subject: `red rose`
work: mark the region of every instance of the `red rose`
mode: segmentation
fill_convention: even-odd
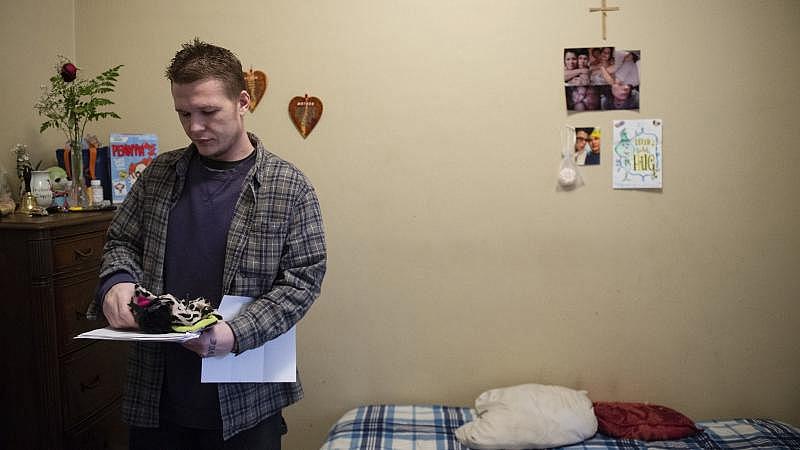
[[[60,74],[62,78],[65,82],[71,82],[76,79],[77,73],[77,67],[71,63],[67,63],[62,66]]]

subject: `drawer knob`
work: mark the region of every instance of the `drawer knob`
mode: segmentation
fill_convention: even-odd
[[[83,392],[97,388],[100,384],[101,382],[100,375],[98,374],[91,380],[88,383],[80,382],[80,386],[81,392]]]
[[[92,255],[94,249],[91,247],[84,249],[74,249],[74,251],[78,258],[76,259],[85,258],[86,258]]]

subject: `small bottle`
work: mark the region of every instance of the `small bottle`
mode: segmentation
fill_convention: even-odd
[[[99,207],[102,205],[104,199],[103,196],[103,190],[101,184],[101,180],[97,179],[92,179],[90,185],[91,183],[92,199],[92,205]]]

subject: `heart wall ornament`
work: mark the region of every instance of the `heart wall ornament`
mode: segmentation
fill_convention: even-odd
[[[304,97],[296,96],[290,101],[288,110],[291,119],[298,131],[304,139],[308,136],[319,121],[323,111],[323,105],[320,99],[316,97],[310,97],[306,93]]]
[[[246,89],[251,98],[249,109],[252,114],[258,104],[267,91],[268,84],[268,80],[267,76],[263,71],[250,69],[248,72],[243,72],[244,80],[245,78]]]

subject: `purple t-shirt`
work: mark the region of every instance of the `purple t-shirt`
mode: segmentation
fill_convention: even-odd
[[[212,302],[215,307],[219,306],[223,292],[222,284],[227,236],[236,202],[242,190],[243,179],[255,162],[255,151],[243,161],[229,163],[209,160],[196,154],[190,162],[185,185],[180,198],[170,212],[165,262],[164,285],[165,291],[181,298],[192,298],[203,297]],[[185,427],[216,429],[222,428],[217,383],[200,383],[201,359],[197,354],[179,345],[169,343],[166,347],[166,367],[161,409],[161,417]]]

